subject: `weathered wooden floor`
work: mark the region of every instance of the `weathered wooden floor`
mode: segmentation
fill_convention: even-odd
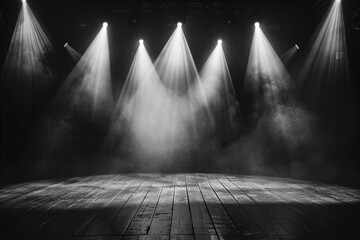
[[[240,176],[216,174],[127,174],[123,175],[107,175],[55,180],[47,180],[7,186],[0,189],[0,239],[74,239],[79,240],[92,239],[248,239],[360,239],[360,190],[356,189],[288,179],[252,176]]]

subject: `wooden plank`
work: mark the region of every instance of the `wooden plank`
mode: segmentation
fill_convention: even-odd
[[[189,204],[188,197],[186,189],[185,175],[177,175],[175,182],[175,188],[173,208],[171,227],[171,234],[174,235],[190,234],[190,235],[194,234],[193,230]]]
[[[151,223],[153,219],[156,207],[158,204],[159,198],[162,190],[163,184],[164,183],[155,183],[150,189],[136,214],[132,220],[130,224],[125,233],[125,235],[139,235],[148,234],[150,227]]]
[[[157,205],[155,211],[150,227],[148,234],[155,235],[170,235],[171,229],[172,212],[174,199],[175,185],[174,183],[175,179],[175,175],[168,175],[163,179],[165,179],[160,197]]]
[[[131,184],[134,180],[134,178],[118,178],[114,179],[110,179],[104,184],[102,188],[98,194],[98,198],[89,201],[90,203],[81,210],[80,210],[79,214],[70,219],[64,224],[61,226],[55,235],[65,235],[69,236],[74,235],[80,231],[85,226],[118,195]]]
[[[170,240],[169,235],[141,235],[137,236],[125,236],[121,239],[124,240]]]
[[[217,233],[221,238],[229,238],[242,239],[241,234],[232,220],[226,211],[226,210],[217,196],[211,187],[207,179],[206,175],[200,174],[196,174],[196,179],[201,193],[204,199]]]
[[[257,203],[246,194],[245,194],[243,190],[232,182],[228,181],[230,180],[223,176],[218,176],[218,179],[221,183],[245,210],[251,217],[256,223],[262,231],[261,234],[264,234],[268,236],[283,235],[287,235],[288,233],[287,231],[262,209]],[[244,183],[247,183],[246,179],[240,179],[238,180]],[[255,237],[258,234],[254,234]]]
[[[127,175],[106,175],[64,180],[33,191],[13,198],[10,202],[1,204],[4,208],[0,210],[0,215],[7,216],[1,221],[0,233],[5,228],[1,239],[75,239],[80,240],[103,239],[195,239],[199,240],[214,239],[339,239],[357,239],[360,235],[359,221],[357,215],[360,200],[357,194],[358,190],[339,186],[326,185],[312,182],[272,177],[242,176],[215,174],[179,174],[175,175],[153,174],[131,174]],[[26,188],[26,184],[20,184],[18,189],[14,186],[8,186],[6,190],[0,188],[0,192],[9,197],[9,188],[19,193]],[[33,181],[32,186],[37,186]]]
[[[288,201],[298,209],[308,216],[313,219],[307,221],[307,228],[311,231],[317,236],[329,236],[333,237],[336,236],[340,238],[348,235],[349,231],[352,234],[357,233],[346,225],[343,224],[328,216],[328,211],[322,209],[324,204],[324,199],[319,200],[320,195],[316,196],[312,193],[305,189],[309,186],[304,187],[302,183],[298,186],[294,186],[294,183],[288,186],[284,183],[282,183],[283,188],[278,188],[276,191],[269,189],[272,193]]]
[[[256,182],[252,182],[253,189],[249,190],[248,191],[245,187],[243,191],[255,202],[269,215],[289,233],[282,236],[290,235],[294,237],[297,236],[302,236],[313,235],[313,233],[303,226],[304,219],[304,215],[298,214],[298,211],[293,211],[284,200],[275,196],[269,192],[264,188]]]
[[[147,178],[146,175],[141,176],[138,178],[143,181],[139,188],[136,189],[136,190],[126,202],[120,209],[112,219],[108,226],[103,233],[107,235],[124,235],[129,225],[136,214],[139,208],[149,191],[150,187],[154,184],[154,180],[156,179],[156,175],[152,176],[149,174]]]
[[[202,196],[194,175],[186,175],[186,183],[189,199],[191,212],[191,216],[195,235],[207,235],[216,236],[216,231],[208,210],[206,206],[205,202]],[[200,236],[196,238],[206,238],[206,236]]]
[[[85,207],[91,202],[100,197],[102,190],[102,186],[113,176],[108,176],[104,178],[87,185],[84,185],[84,188],[79,189],[82,195],[81,197],[78,196],[67,199],[68,201],[64,202],[59,206],[60,212],[52,218],[46,222],[40,225],[32,234],[32,236],[56,236],[58,231],[67,220],[73,218]]]
[[[103,233],[117,213],[128,200],[141,184],[143,181],[136,176],[136,179],[130,183],[127,187],[116,195],[114,199],[110,201],[106,207],[100,212],[78,232],[77,231],[76,235],[99,235]]]
[[[44,181],[30,182],[24,183],[16,185],[9,186],[5,188],[1,188],[0,195],[0,205],[6,204],[13,204],[16,200],[17,198],[26,197],[27,194],[30,194],[35,191],[48,187],[50,185],[55,184],[59,181],[55,180],[42,180]]]
[[[16,209],[5,218],[3,219],[6,223],[1,225],[4,227],[1,235],[8,235],[12,232],[16,234],[20,233],[24,234],[31,230],[42,223],[41,221],[42,219],[46,220],[45,214],[49,218],[54,216],[54,211],[52,215],[44,213],[47,211],[52,211],[55,207],[59,208],[58,204],[63,201],[67,198],[72,198],[76,199],[81,196],[77,193],[71,190],[71,189],[82,184],[89,179],[86,178],[81,181],[75,184],[70,189],[68,185],[69,184],[59,183],[48,187],[46,192],[39,192],[39,195],[36,200],[32,199],[28,201],[24,201],[21,205],[16,205],[16,208],[22,206],[18,212]],[[97,179],[93,177],[93,182]],[[22,231],[18,231],[19,228]]]
[[[256,223],[246,211],[236,200],[228,191],[219,181],[214,175],[209,175],[208,180],[212,188],[222,203],[229,215],[236,225],[240,232],[244,236],[265,235]]]

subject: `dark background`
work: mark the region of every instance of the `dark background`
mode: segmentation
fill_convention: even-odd
[[[33,127],[36,123],[36,117],[41,115],[62,81],[75,65],[63,47],[66,41],[81,54],[85,51],[101,27],[103,21],[109,22],[108,32],[109,38],[113,90],[115,99],[118,97],[137,48],[139,39],[143,38],[147,49],[154,62],[174,30],[178,21],[183,22],[183,29],[198,70],[200,69],[215,46],[217,39],[221,38],[235,89],[241,108],[243,108],[243,88],[246,69],[252,38],[254,21],[261,21],[261,27],[275,50],[280,56],[297,43],[301,48],[288,68],[292,77],[296,80],[296,74],[301,66],[301,53],[308,44],[313,33],[333,1],[325,0],[296,0],[196,1],[137,1],[93,0],[70,0],[54,1],[29,0],[28,3],[51,40],[59,57],[61,75],[43,105],[37,107],[37,116],[28,121],[14,118],[9,126],[6,116],[11,107],[6,102],[6,90],[2,85],[1,128],[2,146],[1,174],[3,182],[39,177],[88,174],[110,172],[109,168],[98,167],[99,159],[83,161],[76,157],[64,161],[55,167],[41,171],[35,171],[36,155],[24,158],[25,151],[34,136]],[[360,3],[356,0],[342,0],[343,5],[351,81],[352,123],[346,130],[341,129],[336,132],[347,140],[336,144],[341,146],[336,154],[330,153],[322,164],[333,164],[339,173],[330,177],[324,176],[321,180],[356,183],[359,179],[355,177],[359,171],[359,108],[360,27],[359,16]],[[0,28],[0,65],[2,69],[21,5],[21,1],[9,1],[1,1],[0,8],[1,17]],[[163,171],[229,171],[228,167],[224,169],[200,164],[191,168],[176,166]],[[312,170],[312,174],[302,174],[294,176],[316,178],[317,172],[322,172],[321,168]],[[90,143],[88,147],[84,147],[80,150],[92,156]],[[135,171],[130,167],[123,167],[115,171]],[[273,175],[288,175],[283,172],[273,171]],[[89,143],[88,138],[80,140],[85,146]],[[245,171],[234,169],[239,173],[253,173]],[[79,160],[79,165],[72,163]],[[311,171],[306,168],[302,172]]]

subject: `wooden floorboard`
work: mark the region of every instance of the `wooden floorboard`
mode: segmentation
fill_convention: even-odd
[[[180,240],[261,239],[358,239],[360,235],[360,191],[356,188],[285,178],[220,174],[131,174],[105,175],[49,180],[9,185],[0,188],[0,239],[39,239],[116,240],[169,240],[176,239]]]

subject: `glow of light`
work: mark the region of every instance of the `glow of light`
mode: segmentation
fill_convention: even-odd
[[[107,21],[106,23],[105,21],[103,24],[103,27],[107,27],[108,25]]]
[[[72,103],[69,107],[73,111],[82,113],[82,115],[94,120],[108,115],[110,118],[113,105],[113,100],[111,86],[110,61],[109,55],[108,36],[106,27],[103,27],[92,42],[69,75],[65,80],[63,85],[54,101],[64,98],[72,99]]]
[[[177,27],[181,28],[182,27],[182,23],[180,22],[178,22],[177,25]]]
[[[212,118],[211,117],[206,105],[202,105],[201,109],[198,108],[198,103],[204,103],[205,99],[199,76],[182,28],[178,27],[174,32],[166,44],[159,56],[155,62],[155,66],[163,83],[170,93],[174,94],[177,100],[174,103],[174,109],[178,109],[178,113],[175,114],[175,111],[171,113],[173,119],[177,119],[176,121],[182,121],[182,124],[177,126],[183,126],[185,123],[189,129],[183,131],[182,137],[185,133],[191,138],[199,134],[196,128],[200,123],[196,121],[197,117],[196,115],[200,114],[204,116],[204,119]],[[192,91],[195,87],[196,91]]]
[[[22,0],[22,3],[25,4],[26,4],[26,0]]]
[[[295,46],[298,50],[300,49],[298,45],[296,43]]]
[[[201,85],[198,73],[181,27],[177,27],[157,59],[154,65],[153,65],[143,44],[140,44],[136,54],[118,102],[116,106],[116,110],[112,120],[113,124],[111,133],[120,132],[123,126],[128,126],[131,131],[126,134],[134,143],[134,151],[138,156],[141,155],[147,159],[165,160],[169,162],[176,152],[195,147],[199,136],[200,125],[203,126],[206,122],[207,113],[202,106],[198,107],[198,99],[204,98],[200,90],[198,94],[191,90],[195,87],[201,89]],[[198,118],[199,114],[203,114],[204,118]],[[202,119],[201,123],[198,119]]]
[[[219,43],[212,52],[205,63],[200,73],[200,76],[205,97],[207,105],[213,116],[213,130],[218,140],[224,141],[230,139],[235,136],[238,136],[241,132],[241,125],[240,127],[241,118],[239,106],[236,97],[232,81],[225,56],[220,41]]]
[[[140,43],[142,45],[144,42],[143,38],[142,40],[141,38],[139,41],[139,45]]]
[[[255,22],[254,25],[256,28],[259,28],[260,25],[259,22]]]
[[[294,46],[284,53],[281,57],[282,62],[286,65],[287,64],[291,61],[296,53],[299,49],[298,45],[295,44]]]
[[[341,3],[341,0],[336,0],[336,3]]]
[[[36,18],[28,4],[22,4],[10,45],[3,68],[3,76],[7,87],[6,91],[13,97],[9,100],[13,106],[22,106],[17,112],[25,115],[17,117],[25,119],[24,121],[31,119],[33,114],[33,105],[40,109],[44,104],[44,99],[48,93],[47,89],[53,85],[59,73],[58,70],[57,57],[50,41],[44,32],[42,27]]]
[[[78,62],[78,60],[79,60],[81,56],[79,52],[78,52],[67,43],[64,46],[67,51],[74,62]]]
[[[171,142],[173,132],[172,131],[173,125],[169,124],[169,113],[171,113],[172,102],[171,98],[164,87],[143,44],[140,43],[134,58],[118,101],[112,119],[112,127],[109,136],[115,136],[121,135],[127,139],[131,139],[134,143],[133,148],[137,155],[145,157],[148,160],[153,158],[157,159],[168,155],[173,149]]]
[[[261,29],[262,28],[255,28],[247,68],[245,82],[245,89],[250,97],[249,107],[252,111],[249,115],[251,123],[255,123],[254,129],[261,132],[254,133],[261,135],[264,128],[271,126],[271,130],[268,135],[276,139],[281,139],[288,144],[292,146],[296,146],[301,143],[306,142],[309,136],[309,118],[305,111],[298,106],[293,98],[292,93],[294,86],[293,82],[288,72]]]
[[[216,42],[218,42],[218,44],[222,44],[222,40],[220,39]]]
[[[341,101],[346,102],[346,97],[349,97],[350,87],[348,63],[347,54],[345,32],[344,22],[341,1],[334,1],[322,21],[314,35],[312,45],[299,75],[298,79],[308,100],[317,108],[321,111],[329,111],[325,114],[330,114],[329,120],[336,116],[336,112],[334,112],[335,106],[339,101],[335,96],[342,91],[341,96],[343,96]],[[346,109],[343,105],[341,108]]]

